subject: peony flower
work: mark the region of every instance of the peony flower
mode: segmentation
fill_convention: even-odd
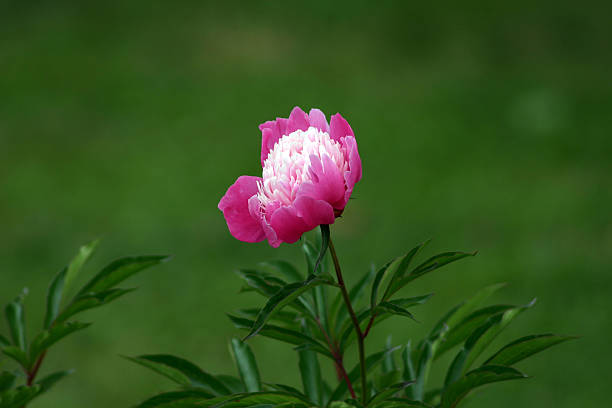
[[[332,115],[329,125],[324,114],[319,109],[313,109],[307,114],[296,106],[287,119],[281,118],[263,123],[259,127],[262,133],[261,163],[263,168],[262,177],[241,176],[229,188],[217,206],[223,213],[230,232],[236,239],[247,242],[260,242],[266,238],[271,246],[278,247],[282,242],[295,243],[304,233],[324,224],[332,224],[342,213],[356,184],[361,178],[362,173],[361,162],[354,133],[345,119],[340,114]]]

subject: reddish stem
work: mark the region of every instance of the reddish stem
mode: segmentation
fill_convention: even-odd
[[[369,332],[372,327],[374,320],[376,316],[376,313],[370,317],[367,327],[363,333],[363,338],[365,339]]]
[[[30,386],[32,385],[34,381],[42,363],[46,355],[47,351],[46,349],[39,357],[36,362],[32,370],[27,373],[27,385]]]

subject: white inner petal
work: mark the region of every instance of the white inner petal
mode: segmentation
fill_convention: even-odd
[[[258,196],[263,209],[271,202],[277,201],[282,205],[289,205],[294,201],[298,189],[302,182],[311,180],[312,175],[309,170],[311,163],[310,157],[313,155],[320,158],[323,164],[323,156],[329,156],[342,175],[348,168],[348,164],[345,159],[339,143],[331,139],[327,132],[323,132],[316,128],[310,127],[305,131],[297,130],[288,135],[282,136],[270,152],[264,163],[262,181],[258,182]]]

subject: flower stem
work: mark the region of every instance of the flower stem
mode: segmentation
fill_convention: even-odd
[[[358,343],[362,390],[362,402],[363,406],[367,406],[367,382],[366,373],[364,339],[365,337],[362,331],[358,320],[351,303],[349,295],[344,282],[339,262],[331,237],[329,240],[329,248],[333,261],[339,286],[345,303],[355,329]]]

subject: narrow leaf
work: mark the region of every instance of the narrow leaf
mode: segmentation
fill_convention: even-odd
[[[54,326],[50,329],[44,331],[34,338],[30,346],[30,359],[33,363],[44,351],[63,338],[75,332],[86,328],[91,325],[88,323],[70,322],[68,323],[62,323]]]
[[[88,261],[95,250],[99,243],[99,240],[95,240],[80,247],[79,251],[67,267],[64,282],[64,291],[67,292],[71,289],[74,284],[75,280],[84,264]]]
[[[321,372],[318,358],[315,352],[307,349],[298,350],[299,363],[299,367],[304,393],[312,403],[318,406],[323,406],[323,388]],[[303,321],[302,330],[305,335],[310,335],[310,333],[307,325]]]
[[[541,335],[533,335],[520,338],[510,343],[503,347],[487,360],[483,365],[497,365],[510,366],[520,361],[560,343],[570,340],[576,339],[576,337],[570,336],[562,336],[551,334],[543,334]]]
[[[151,369],[161,374],[182,385],[188,385],[202,389],[215,395],[225,395],[230,394],[230,390],[220,381],[210,374],[204,371],[196,365],[184,359],[175,356],[163,354],[155,355],[143,355],[135,357],[126,357],[127,359]],[[182,376],[177,375],[182,373]]]
[[[136,289],[123,289],[117,288],[115,289],[111,289],[96,293],[89,293],[78,296],[64,309],[56,319],[55,322],[57,324],[61,323],[80,312],[107,304]]]
[[[19,408],[24,406],[34,398],[35,398],[39,390],[39,386],[19,386],[19,387],[6,391],[2,393],[2,399],[0,407],[3,408]]]
[[[67,376],[72,374],[75,370],[67,370],[55,372],[44,377],[37,381],[36,384],[40,386],[38,394],[39,395],[46,392],[54,386],[59,381]]]
[[[270,269],[284,276],[289,282],[289,283],[303,281],[304,277],[292,264],[286,261],[282,260],[273,260],[269,261],[261,262],[260,265],[265,268]]]
[[[510,367],[490,365],[478,368],[468,373],[458,381],[453,384],[443,393],[440,408],[453,408],[469,393],[474,389],[480,386],[496,382],[526,378],[526,375],[515,369]]]
[[[213,396],[204,390],[194,389],[190,389],[182,391],[176,391],[159,394],[146,400],[139,404],[136,408],[188,408],[193,407],[196,403],[205,401],[211,398]]]
[[[5,308],[5,313],[14,345],[25,351],[26,345],[25,324],[25,320],[23,302],[23,298],[28,291],[24,291],[24,293],[8,304]]]
[[[10,341],[7,338],[0,334],[0,347],[8,346],[10,345]]]
[[[139,256],[137,257],[130,257],[122,258],[112,262],[96,275],[79,291],[79,295],[91,292],[100,292],[111,288],[138,272],[142,270],[158,264],[169,259],[169,256]]]
[[[30,364],[28,357],[26,352],[20,348],[16,346],[6,346],[2,348],[3,355],[4,354],[12,359],[22,366],[26,371]]]
[[[47,303],[46,313],[44,323],[44,328],[47,329],[51,326],[58,314],[65,282],[66,273],[68,269],[64,268],[54,277],[48,289],[46,301]]]
[[[405,274],[408,268],[412,261],[420,251],[424,247],[430,242],[428,241],[420,244],[410,250],[407,254],[403,256],[401,261],[396,269],[393,274],[386,289],[382,299],[385,300],[389,299],[391,295],[390,291],[393,287],[395,283],[401,281]]]
[[[14,384],[16,379],[16,375],[8,371],[2,371],[0,374],[0,394],[6,390],[11,388]]]
[[[328,282],[314,276],[310,276],[306,281],[293,283],[287,285],[280,289],[275,295],[270,298],[257,317],[251,330],[244,340],[246,340],[257,334],[262,328],[271,315],[278,311],[308,290],[314,287]]]
[[[231,351],[240,376],[245,386],[247,392],[256,392],[261,391],[261,380],[254,354],[248,345],[237,338],[233,338],[231,341]]]

